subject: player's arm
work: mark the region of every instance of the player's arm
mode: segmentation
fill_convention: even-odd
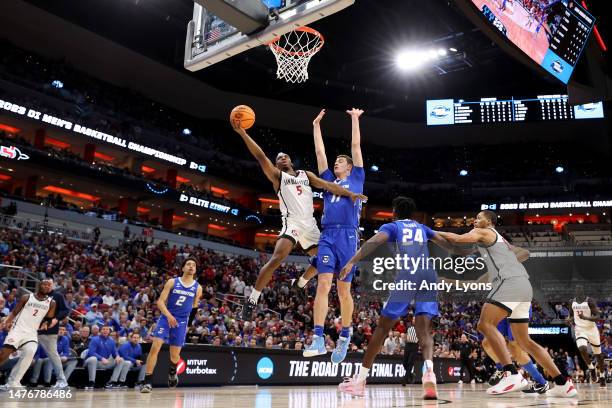
[[[385,232],[380,231],[372,237],[363,245],[360,248],[355,254],[347,263],[342,269],[339,275],[340,280],[344,279],[350,272],[355,264],[368,255],[381,245],[389,241],[389,235]]]
[[[510,248],[515,255],[518,261],[522,263],[523,263],[529,259],[530,255],[530,254],[529,250],[512,245],[511,244]]]
[[[317,160],[317,165],[318,173],[321,174],[328,169],[328,164],[321,130],[320,123],[325,114],[325,109],[322,109],[318,116],[314,119],[313,124],[313,133],[315,149],[315,152]]]
[[[470,244],[487,243],[492,237],[492,231],[482,228],[475,228],[469,232],[465,234],[457,234],[448,232],[436,231],[436,233],[441,235],[444,238],[450,243],[454,245],[461,244]]]
[[[276,168],[269,158],[265,154],[259,145],[247,134],[245,130],[233,124],[232,123],[234,131],[239,134],[245,143],[249,151],[258,162],[267,178],[273,183],[275,190],[278,190],[280,182],[280,170]]]
[[[171,314],[167,308],[167,300],[171,290],[174,286],[174,279],[169,279],[166,283],[156,303],[157,306],[160,311],[167,319],[170,327],[173,328],[177,326],[177,322],[175,317]]]
[[[9,329],[11,328],[13,321],[15,318],[21,311],[27,302],[29,298],[29,295],[25,294],[20,299],[18,303],[5,320],[5,327]]]
[[[582,315],[581,316],[582,319],[587,321],[596,322],[601,319],[600,313],[601,315],[601,313],[596,304],[591,298],[587,302],[589,307],[591,311],[591,315],[590,317],[586,317]]]
[[[358,199],[362,200],[363,202],[367,202],[368,198],[365,195],[352,192],[338,184],[326,181],[316,176],[314,173],[307,171],[306,173],[310,183],[312,187],[323,189],[335,195],[350,197],[354,203]]]
[[[40,330],[46,330],[51,327],[53,327],[49,324],[51,323],[56,314],[56,310],[57,306],[56,302],[53,300],[51,300],[49,309],[43,320],[39,329]]]
[[[364,166],[362,154],[361,149],[361,139],[359,119],[364,111],[360,109],[352,109],[346,111],[351,116],[352,126],[351,154],[353,160],[354,166],[358,167],[362,167]]]
[[[198,287],[196,294],[189,317],[188,322],[188,326],[192,326],[191,325],[196,316],[199,304],[200,299],[202,295],[202,288],[203,287],[199,286]]]

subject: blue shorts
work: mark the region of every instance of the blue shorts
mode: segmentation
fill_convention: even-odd
[[[514,340],[508,318],[504,318],[498,325],[497,328],[498,330],[502,335],[503,336],[509,340],[507,341],[512,341]]]
[[[358,249],[359,237],[356,229],[344,228],[330,228],[323,230],[320,238],[317,256],[317,268],[319,273],[336,273],[341,271],[342,269],[355,254]],[[343,281],[347,282],[351,282],[355,271],[355,266],[350,273]]]
[[[151,336],[162,339],[166,343],[172,346],[182,347],[185,342],[188,325],[188,317],[182,318],[176,318],[178,324],[177,327],[171,328],[170,327],[166,316],[162,315],[157,322],[156,327]]]
[[[395,320],[405,316],[407,313],[411,303],[407,302],[387,302],[384,306],[381,312],[382,316]],[[415,317],[419,315],[428,315],[430,319],[439,315],[438,302],[425,302],[415,301]]]

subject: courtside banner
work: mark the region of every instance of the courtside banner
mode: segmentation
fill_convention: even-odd
[[[179,375],[179,386],[230,385],[264,384],[275,385],[300,385],[317,384],[338,385],[345,377],[354,375],[361,365],[363,353],[349,353],[344,362],[336,365],[331,363],[329,355],[316,358],[303,358],[302,352],[259,348],[256,349],[199,345],[186,345],[181,352],[181,359],[177,368]],[[380,356],[376,360],[368,378],[368,383],[388,384],[401,383],[405,375],[405,370],[402,364],[403,356]],[[434,359],[434,368],[439,381],[456,382],[460,379],[460,362],[454,359]],[[165,345],[160,352],[153,380],[154,386],[166,386],[169,354]],[[420,380],[422,360],[418,359],[415,363],[415,373]]]

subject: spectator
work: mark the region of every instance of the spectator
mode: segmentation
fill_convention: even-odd
[[[128,372],[133,369],[138,371],[137,384],[143,384],[146,372],[145,369],[146,367],[143,363],[144,359],[142,350],[140,344],[140,335],[134,331],[129,337],[129,341],[122,344],[119,348],[118,353],[122,360],[123,361],[118,360],[106,388],[127,388],[126,381]]]
[[[92,390],[95,388],[96,370],[101,369],[109,370],[115,367],[116,362],[122,362],[122,359],[117,359],[117,351],[115,342],[109,337],[110,329],[108,326],[104,326],[100,331],[100,335],[93,338],[90,342],[86,360],[84,362],[84,367],[88,370],[89,382],[85,389],[88,390]]]

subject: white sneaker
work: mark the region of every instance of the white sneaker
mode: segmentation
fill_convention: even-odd
[[[463,384],[463,382],[464,381],[460,380],[458,382],[459,385]]]
[[[489,395],[499,395],[504,394],[510,392],[519,391],[529,386],[528,381],[520,374],[512,374],[508,371],[504,372],[504,376],[499,383],[493,386],[489,387],[485,392]]]
[[[578,393],[572,381],[569,378],[564,385],[556,385],[552,388],[547,391],[546,395],[550,397],[570,398],[575,397],[579,394]]]
[[[65,388],[69,387],[68,383],[65,381],[59,381],[57,382],[50,388],[55,389]]]

